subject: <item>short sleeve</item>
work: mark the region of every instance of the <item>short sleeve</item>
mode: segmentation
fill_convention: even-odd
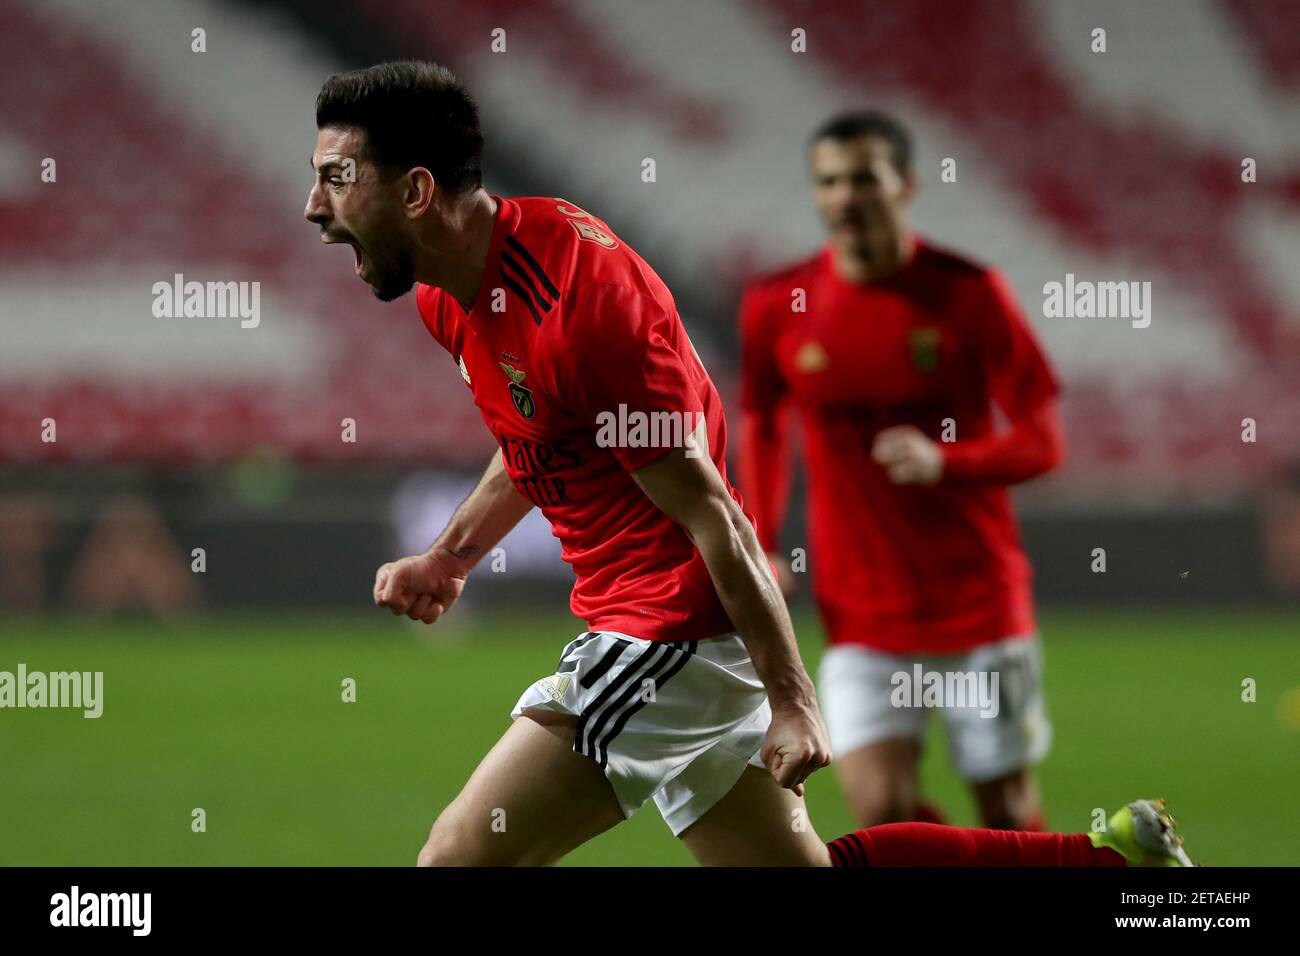
[[[745,291],[740,304],[741,372],[741,405],[743,410],[762,413],[771,411],[785,397],[785,381],[775,360],[774,337],[770,324],[765,321],[764,297],[758,289],[751,287]]]
[[[1058,380],[1004,277],[995,269],[986,273],[979,307],[974,318],[979,327],[983,364],[992,399],[1012,418],[1029,414],[1060,391]]]
[[[676,422],[689,430],[705,412],[699,382],[705,376],[680,320],[647,292],[623,285],[597,282],[580,287],[572,293],[569,306],[579,318],[571,327],[581,340],[566,403],[597,431],[597,440],[611,451],[626,471],[638,469],[665,455],[674,445],[662,441],[652,445],[637,440],[636,423]],[[630,441],[601,442],[603,426],[620,433]],[[661,417],[667,412],[677,418]]]

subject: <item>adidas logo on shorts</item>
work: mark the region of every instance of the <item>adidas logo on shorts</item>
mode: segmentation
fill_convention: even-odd
[[[557,702],[561,702],[570,682],[570,677],[566,675],[556,674],[538,681],[538,686]]]

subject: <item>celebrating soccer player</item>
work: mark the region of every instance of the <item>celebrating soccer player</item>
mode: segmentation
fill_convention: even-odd
[[[416,303],[425,327],[452,356],[444,371],[461,379],[501,449],[429,551],[381,566],[374,582],[374,603],[428,624],[437,621],[457,600],[474,565],[534,506],[548,518],[577,577],[570,606],[589,628],[563,649],[554,673],[528,687],[514,708],[514,722],[435,823],[418,859],[423,864],[547,864],[624,819],[650,798],[698,861],[710,864],[890,865],[912,863],[1118,864],[1175,862],[1179,850],[1172,822],[1157,804],[1142,800],[1121,810],[1105,835],[1013,834],[918,824],[852,833],[828,845],[820,840],[804,814],[803,781],[831,758],[812,685],[802,666],[780,589],[725,468],[726,428],[717,392],[692,347],[669,292],[655,272],[602,221],[561,198],[496,198],[481,188],[479,124],[473,100],[448,71],[431,63],[399,62],[331,76],[318,95],[313,185],[304,216],[321,229],[322,240],[352,245],[357,273],[386,302],[417,286]],[[401,408],[413,420],[438,410]],[[611,415],[632,426],[607,429]]]
[[[941,818],[919,795],[918,766],[929,708],[940,709],[955,769],[969,782],[986,827],[1040,830],[1041,812],[1031,767],[1047,753],[1050,737],[1041,684],[1041,659],[1027,562],[1005,486],[1042,474],[1062,460],[1056,379],[1000,274],[931,244],[911,230],[907,212],[915,187],[910,138],[898,121],[881,113],[848,113],[830,120],[812,135],[808,151],[814,198],[830,239],[815,256],[750,283],[742,300],[743,386],[741,484],[761,537],[789,593],[796,579],[778,548],[787,498],[789,411],[798,411],[807,470],[809,533],[807,553],[815,598],[829,641],[817,680],[841,783],[860,825]],[[1004,431],[994,425],[995,404],[1009,420]]]

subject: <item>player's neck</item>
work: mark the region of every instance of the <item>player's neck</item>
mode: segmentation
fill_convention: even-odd
[[[839,245],[832,246],[832,261],[835,273],[842,280],[850,283],[863,285],[881,281],[895,274],[907,265],[915,255],[915,238],[909,230],[903,230],[891,241],[874,248]]]
[[[425,244],[423,262],[417,264],[417,278],[420,282],[441,288],[456,299],[467,312],[471,310],[483,281],[498,205],[487,192],[480,188],[457,204],[447,215],[438,235]]]

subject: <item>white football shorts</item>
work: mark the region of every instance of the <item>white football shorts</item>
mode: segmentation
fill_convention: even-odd
[[[721,799],[739,779],[746,765],[764,766],[758,754],[772,717],[768,698],[741,638],[736,634],[697,641],[653,642],[618,632],[585,632],[565,647],[554,674],[536,682],[525,691],[511,713],[515,719],[531,708],[577,716],[573,749],[598,763],[610,782],[626,819],[651,797],[675,836],[681,833]]]
[[[938,710],[944,722],[952,765],[970,783],[991,780],[1040,762],[1050,749],[1052,731],[1046,713],[1042,682],[1041,642],[1036,634],[996,641],[953,654],[894,655],[860,645],[832,645],[823,654],[818,675],[818,693],[835,758],[886,739],[923,739],[930,710]],[[980,702],[981,692],[997,705],[992,707]],[[935,695],[927,695],[927,687],[944,689]]]

